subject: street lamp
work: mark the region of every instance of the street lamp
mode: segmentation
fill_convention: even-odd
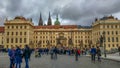
[[[107,57],[106,53],[106,49],[105,40],[105,31],[103,31],[102,35],[103,33],[103,39],[104,51],[104,57]]]
[[[33,47],[33,42],[31,40],[29,44],[32,49]]]
[[[47,42],[47,47],[50,46],[50,43],[48,39]]]
[[[38,47],[41,47],[41,39],[38,43]]]

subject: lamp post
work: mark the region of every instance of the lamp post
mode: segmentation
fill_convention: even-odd
[[[32,49],[33,47],[33,42],[31,40],[29,44]]]
[[[102,35],[103,33],[103,39],[104,51],[104,57],[107,57],[106,53],[106,49],[105,40],[105,31],[103,31]]]
[[[48,39],[47,42],[47,47],[50,46],[50,43]]]
[[[38,46],[40,49],[41,45],[41,39],[38,43]]]

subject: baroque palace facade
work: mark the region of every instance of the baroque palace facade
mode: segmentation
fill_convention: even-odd
[[[12,20],[8,20],[6,19],[4,24],[5,25],[0,27],[0,45],[3,46],[5,47],[3,48],[10,48],[12,46],[21,46],[23,48],[25,44],[30,44],[28,45],[32,48],[42,47],[42,48],[54,46],[62,47],[60,46],[69,47],[78,47],[82,48],[87,47],[91,47],[92,45],[96,46],[100,46],[100,39],[102,35],[103,37],[103,31],[105,34],[105,41],[103,46],[106,46],[106,49],[109,50],[113,48],[117,48],[117,46],[120,46],[120,20],[117,19],[112,16],[107,16],[100,19],[95,19],[95,21],[96,22],[92,23],[92,26],[88,26],[72,25],[60,25],[60,23],[58,17],[58,15],[55,22],[53,26],[52,23],[51,17],[49,12],[49,16],[48,21],[46,25],[43,25],[43,21],[40,13],[40,17],[39,21],[38,26],[34,26],[32,19],[27,19],[21,16],[18,16],[16,17]]]

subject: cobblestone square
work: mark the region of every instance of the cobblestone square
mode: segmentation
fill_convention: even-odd
[[[96,61],[95,63],[91,62],[90,57],[83,56],[79,57],[79,61],[75,61],[74,56],[62,55],[58,55],[58,59],[56,60],[52,60],[50,59],[50,55],[44,55],[40,58],[35,58],[33,54],[32,54],[30,62],[30,68],[119,68],[120,66],[120,62],[113,61],[109,60],[102,60],[102,62],[100,62]],[[5,54],[6,55],[1,55],[0,58],[0,68],[9,68],[9,59],[7,55]],[[26,68],[24,67],[25,65],[24,59],[23,58],[22,68]]]

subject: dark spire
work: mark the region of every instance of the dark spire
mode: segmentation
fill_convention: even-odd
[[[39,24],[37,25],[42,26],[43,24],[43,22],[42,17],[40,12]]]
[[[49,16],[47,25],[52,25],[52,22],[50,13],[49,11]]]

